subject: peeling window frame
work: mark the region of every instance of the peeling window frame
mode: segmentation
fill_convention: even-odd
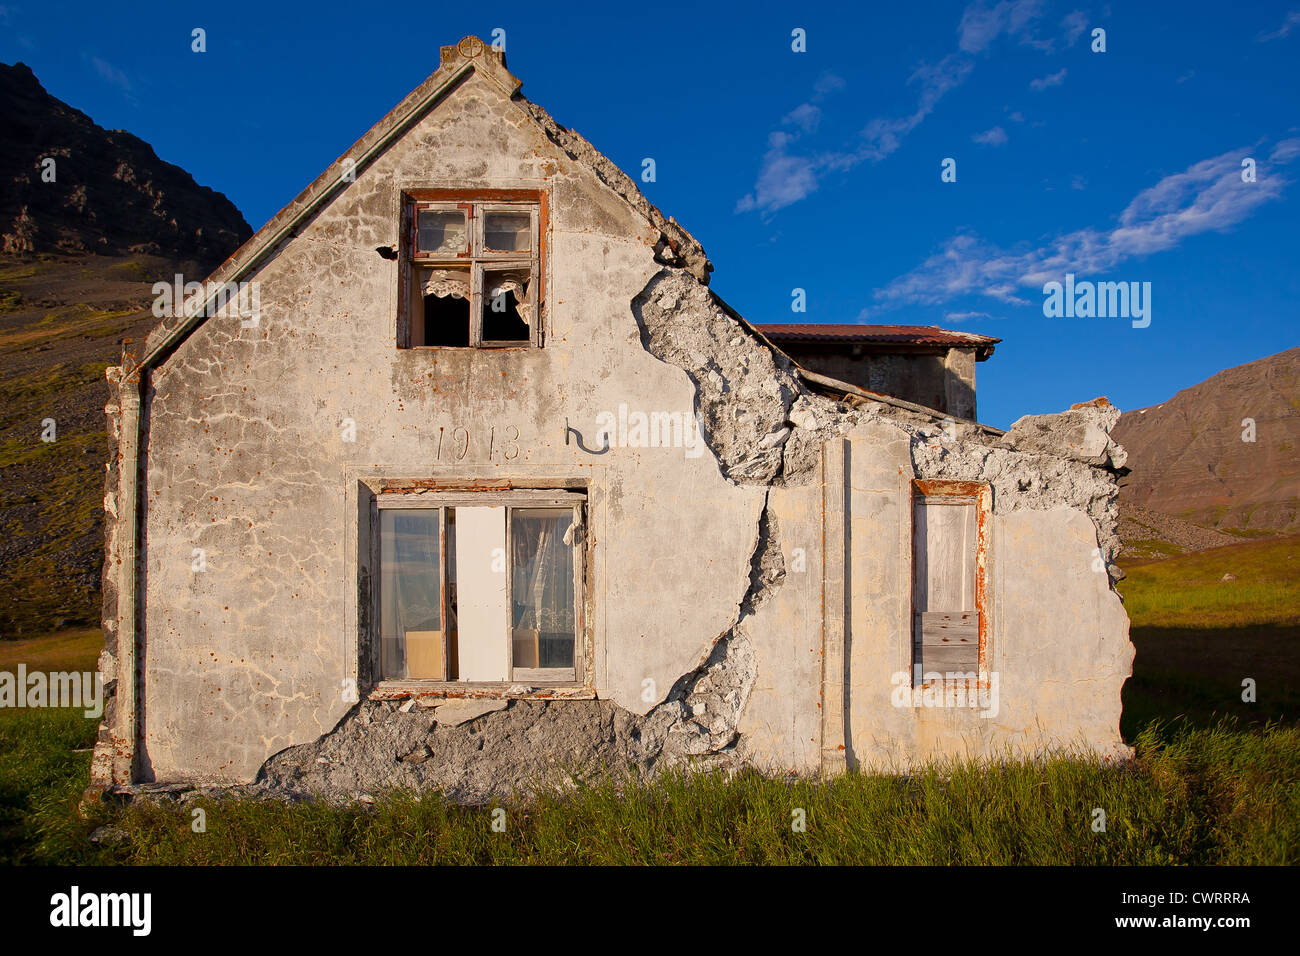
[[[991,607],[989,584],[989,537],[991,525],[992,488],[988,482],[946,479],[912,479],[910,499],[908,505],[909,547],[908,635],[907,639],[909,670],[912,688],[966,688],[974,690],[988,690],[991,658]],[[974,601],[977,616],[978,658],[975,681],[957,680],[926,681],[924,660],[918,661],[920,641],[917,625],[916,590],[915,583],[917,556],[915,516],[917,503],[929,499],[956,504],[969,503],[974,505],[976,522]]]
[[[540,189],[485,189],[473,190],[412,188],[400,192],[401,212],[397,330],[397,347],[403,349],[516,349],[543,348],[546,311],[546,280],[549,220],[548,192]],[[469,269],[469,346],[412,345],[413,270],[432,266],[460,270]],[[485,272],[526,270],[530,277],[528,293],[531,314],[528,340],[498,341],[483,339],[483,320]],[[461,253],[420,254],[417,245],[417,211],[432,208],[459,208],[465,212],[469,248]],[[486,249],[484,227],[487,213],[526,211],[531,212],[531,250],[527,253]]]
[[[376,491],[369,498],[369,560],[371,587],[368,615],[369,657],[374,666],[372,698],[429,694],[448,696],[505,697],[510,690],[521,685],[546,691],[586,690],[589,686],[587,601],[588,597],[591,538],[588,528],[588,491],[559,488],[519,488],[506,491],[428,490],[406,491],[399,487]],[[383,676],[381,609],[382,604],[380,510],[443,509],[457,507],[504,507],[506,524],[506,613],[501,640],[506,643],[507,679],[503,681],[476,681],[423,678],[388,678]],[[510,523],[513,509],[572,508],[579,541],[574,541],[574,665],[570,674],[568,668],[516,668],[513,660],[513,562],[510,558]],[[439,526],[444,669],[448,662],[447,607],[448,562],[445,513]],[[565,671],[563,677],[546,671]]]

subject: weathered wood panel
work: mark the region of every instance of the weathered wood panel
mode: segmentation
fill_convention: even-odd
[[[923,674],[933,672],[945,673],[954,672],[977,672],[979,651],[977,643],[968,644],[944,646],[926,646],[917,648],[916,665]]]
[[[921,498],[916,500],[914,525],[915,581],[915,610],[951,612],[975,610],[975,567],[977,536],[975,503],[966,499]]]

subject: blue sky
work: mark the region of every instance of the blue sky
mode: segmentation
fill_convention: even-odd
[[[127,13],[96,3],[5,2],[0,5],[0,61],[28,63],[48,90],[108,128],[125,128],[234,202],[257,229],[437,66],[439,45],[503,29],[509,65],[525,93],[639,179],[644,157],[656,160],[656,181],[640,185],[650,199],[701,239],[715,265],[713,288],[751,321],[932,323],[1005,339],[979,371],[980,418],[1003,428],[1022,413],[1054,411],[1103,393],[1123,409],[1152,405],[1224,368],[1271,354],[1299,343],[1300,0],[1271,3],[1091,3],[1012,0],[916,4],[496,4],[386,8],[354,4],[136,3]],[[1151,325],[1138,330],[1125,318],[1046,318],[1042,283],[1070,271],[1083,280],[1151,282]],[[807,313],[791,314],[792,288],[806,289]],[[206,30],[207,53],[190,51],[194,27]],[[956,159],[957,182],[940,181],[944,158]],[[1244,158],[1256,161],[1256,183],[1240,181]],[[806,31],[806,52],[792,51],[794,29]],[[1091,50],[1096,28],[1105,29],[1105,53]]]

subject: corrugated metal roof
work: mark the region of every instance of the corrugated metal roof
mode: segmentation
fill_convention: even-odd
[[[790,323],[756,325],[758,330],[775,343],[876,344],[933,345],[940,346],[991,346],[1000,342],[1001,338],[943,329],[934,326]]]

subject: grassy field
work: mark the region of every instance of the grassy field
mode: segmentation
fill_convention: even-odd
[[[1133,622],[1135,673],[1124,689],[1126,738],[1136,747],[1137,760],[1120,769],[1082,758],[990,766],[937,766],[907,778],[851,774],[829,783],[742,775],[666,779],[651,787],[584,786],[568,794],[493,808],[457,808],[434,796],[396,795],[359,809],[229,801],[124,808],[97,803],[79,813],[96,725],[74,711],[0,711],[0,861],[32,863],[137,864],[643,863],[1128,864],[1300,864],[1300,728],[1297,724],[1297,543],[1294,538],[1252,542],[1152,563],[1131,564],[1122,587]],[[49,669],[93,668],[99,633],[81,631],[33,642],[0,644],[0,670],[11,670],[18,661]],[[1250,676],[1259,684],[1256,704],[1241,702],[1241,678]],[[100,826],[119,840],[92,844],[87,837]],[[192,831],[193,810],[205,811],[205,833]],[[504,832],[493,831],[493,809],[504,810]],[[1105,833],[1092,829],[1098,808],[1105,812]]]

